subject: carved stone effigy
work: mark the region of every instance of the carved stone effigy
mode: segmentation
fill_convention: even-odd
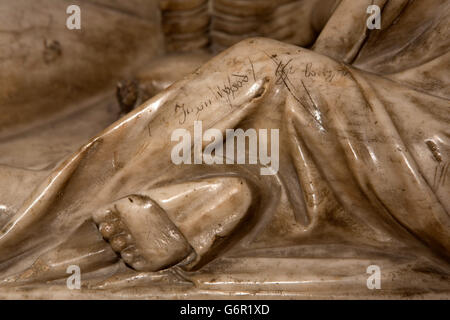
[[[141,105],[107,127],[62,161],[33,171],[24,159],[22,169],[12,168],[19,160],[5,158],[0,169],[7,180],[1,185],[0,246],[0,297],[194,298],[229,296],[315,298],[396,297],[403,296],[448,298],[450,291],[450,232],[449,171],[450,151],[448,74],[450,5],[442,1],[375,1],[383,10],[382,29],[366,31],[366,7],[374,2],[344,0],[324,8],[312,0],[306,12],[325,12],[326,23],[305,23],[305,48],[266,38],[249,38],[227,49],[195,69],[206,57],[195,58],[184,65],[189,74],[182,79],[176,66],[167,77],[157,61],[176,61],[180,56],[158,58],[135,74],[143,86],[158,80],[148,91],[149,100],[119,88],[119,101]],[[211,45],[226,46],[233,36],[215,37],[215,31],[237,35],[244,31],[222,21],[242,16],[267,16],[267,12],[284,17],[291,5],[299,5],[302,1],[279,1],[275,10],[271,1],[214,0]],[[227,129],[258,132],[258,154],[246,144],[244,163],[230,162],[240,155],[229,151]],[[81,290],[68,291],[65,281],[69,265],[78,265],[84,276]],[[204,5],[204,1],[169,1],[162,5],[163,10],[185,12]],[[375,265],[382,270],[382,290],[367,289],[367,267]],[[193,140],[181,141],[173,132],[185,132]],[[89,116],[72,118],[75,127]],[[0,150],[12,150],[12,145],[3,141]],[[183,162],[173,161],[183,150]],[[279,34],[285,42],[290,36]],[[163,26],[172,33],[176,28]],[[108,118],[100,112],[97,118]]]
[[[159,3],[162,10],[162,23],[168,51],[173,52],[186,52],[203,49],[210,45],[215,52],[220,51],[249,37],[262,36],[302,46],[310,46],[340,1],[333,0],[313,0],[309,1],[293,0],[199,0],[192,1],[164,0]]]
[[[122,111],[126,113],[147,99],[166,88],[175,81],[192,72],[211,57],[210,52],[219,52],[249,37],[262,36],[305,47],[311,45],[339,2],[335,0],[313,0],[309,1],[291,0],[250,1],[234,0],[197,0],[191,1],[181,0],[161,0],[159,4],[161,11],[161,22],[165,38],[165,47],[169,55],[150,63],[132,79],[123,80],[119,82],[117,90],[118,98]]]

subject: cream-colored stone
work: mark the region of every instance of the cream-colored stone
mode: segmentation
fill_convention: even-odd
[[[449,170],[450,158],[447,63],[449,4],[435,0],[428,3],[380,1],[387,23],[381,31],[364,31],[367,15],[362,4],[353,7],[349,1],[341,1],[332,15],[328,8],[311,5],[303,41],[315,42],[311,50],[265,38],[246,39],[209,60],[208,54],[161,56],[148,55],[148,62],[132,73],[139,88],[119,91],[123,103],[138,107],[118,119],[119,110],[111,92],[95,89],[96,95],[68,115],[55,114],[55,120],[13,136],[1,135],[0,148],[0,298],[215,298],[224,296],[315,298],[449,298],[450,229]],[[170,138],[175,129],[184,129],[194,137],[194,121],[202,121],[203,131],[214,127],[223,134],[226,129],[279,129],[279,167],[274,175],[260,175],[263,164],[174,164],[170,155],[177,142]],[[301,39],[282,30],[286,19],[301,2],[273,5],[273,24],[259,25],[254,15],[267,9],[268,1],[221,0],[222,12],[231,22],[240,11],[253,19],[241,28],[223,24],[224,41],[254,27],[274,37]],[[83,276],[82,289],[74,293],[65,287],[66,267],[72,264],[79,265]],[[382,272],[382,290],[369,290],[366,285],[369,265],[378,265]],[[93,82],[103,80],[104,65],[89,64]],[[189,1],[192,7],[174,6],[172,11],[189,11],[205,2]],[[131,24],[124,32],[140,34],[142,27]],[[148,85],[153,86],[148,101],[139,90]],[[150,43],[157,48],[163,30],[159,29]],[[174,35],[173,39],[199,41],[204,38]],[[129,78],[114,70],[111,82]],[[97,61],[111,52],[99,50],[98,55],[89,51]],[[51,83],[61,78],[52,74],[44,78]],[[140,62],[142,51],[136,49],[136,62]],[[30,123],[40,118],[30,114]],[[69,83],[78,84],[78,76]],[[50,42],[48,48],[58,48]],[[5,114],[13,107],[8,104]]]

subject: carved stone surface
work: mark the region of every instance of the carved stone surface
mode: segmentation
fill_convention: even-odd
[[[56,83],[56,103],[48,105],[47,86],[26,89],[25,81],[8,81],[26,74],[12,68],[20,63],[15,55],[6,58],[0,83],[8,83],[13,93],[1,95],[2,121],[7,129],[0,131],[0,298],[217,298],[225,296],[260,298],[399,298],[448,298],[450,293],[450,185],[449,78],[450,4],[445,1],[319,1],[213,0],[148,2],[152,10],[125,14],[129,25],[120,30],[113,52],[101,48],[97,54],[85,49],[79,63],[90,70],[66,81],[76,86],[86,80],[99,85],[72,89],[81,95],[64,93],[68,88],[58,82],[68,61],[48,62],[67,51],[65,43],[45,42],[40,67],[49,62],[45,83]],[[227,129],[255,130],[260,144],[253,164],[251,144],[245,144],[246,163],[227,163],[231,153],[219,153]],[[121,12],[130,9],[118,0],[114,11],[104,7],[101,1],[85,1],[93,17],[109,11],[110,19],[125,19]],[[366,30],[367,8],[373,2],[383,9],[381,30]],[[82,272],[81,290],[71,290],[66,286],[67,268],[76,264]],[[370,290],[367,285],[369,265],[381,269],[381,290]],[[254,31],[286,42],[265,38],[248,38],[214,56],[207,51],[219,49]],[[196,162],[196,157],[210,147],[215,136],[214,153],[223,163]],[[279,27],[297,10],[306,16],[300,29],[297,24],[286,24],[286,34]],[[174,164],[174,149],[188,147],[190,163]],[[260,149],[264,131],[271,136],[265,145],[272,158],[268,163]],[[180,129],[194,139],[182,145],[172,135]],[[164,32],[168,51],[197,51],[193,53],[160,55]],[[110,82],[121,80],[116,93],[103,90]],[[113,63],[116,51],[125,60],[120,67]],[[196,143],[199,132],[216,134]],[[152,37],[140,38],[146,28],[154,30]],[[120,51],[124,40],[136,50]],[[86,106],[67,108],[69,96],[76,105]],[[152,13],[155,19],[144,19],[141,12]],[[246,17],[247,24],[227,23]],[[98,40],[107,30],[92,32]],[[4,37],[22,39],[12,31]],[[157,13],[157,4],[162,11],[160,27]],[[205,23],[212,11],[212,24]],[[22,113],[24,122],[14,120]],[[93,36],[85,34],[80,43]],[[114,100],[117,94],[121,109]]]
[[[310,46],[340,1],[333,0],[192,0],[161,0],[160,5],[162,12],[162,23],[168,51],[185,52],[204,49],[209,46],[215,51],[220,51],[246,38],[258,36],[262,36],[302,46]]]

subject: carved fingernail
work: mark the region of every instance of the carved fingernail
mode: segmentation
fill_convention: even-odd
[[[134,263],[133,262],[136,254],[136,250],[135,247],[128,247],[121,252],[121,256],[124,261],[128,264]]]
[[[119,235],[114,237],[113,237],[111,241],[110,240],[111,247],[112,247],[114,251],[120,251],[124,249],[129,244],[127,240],[128,237],[124,235]]]
[[[117,232],[116,228],[114,223],[112,223],[104,222],[100,224],[99,229],[104,238],[108,239],[114,234]]]

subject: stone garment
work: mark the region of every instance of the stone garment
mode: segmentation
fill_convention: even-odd
[[[211,50],[215,52],[219,52],[244,39],[257,36],[262,36],[306,47],[312,44],[339,3],[337,0],[206,0],[161,0],[160,5],[162,16],[162,22],[166,43],[166,47],[169,52],[191,52],[197,50]]]
[[[365,31],[366,6],[356,7],[344,0],[338,6],[310,50],[268,39],[256,38],[243,41],[219,54],[193,73],[163,91],[108,127],[60,164],[30,195],[6,223],[0,233],[0,259],[4,291],[20,294],[17,284],[62,278],[68,264],[79,264],[90,279],[82,294],[111,296],[121,288],[120,297],[206,295],[261,292],[274,297],[278,291],[300,297],[307,292],[313,296],[356,297],[367,295],[365,267],[378,263],[385,272],[386,291],[376,295],[388,297],[406,293],[447,296],[450,252],[449,181],[449,94],[448,89],[449,3],[437,0],[428,2],[384,1],[382,29]],[[204,131],[211,128],[279,129],[280,165],[276,175],[260,175],[261,165],[174,165],[170,154],[176,143],[170,139],[173,130],[182,128],[193,134],[194,121],[202,121]],[[146,288],[133,294],[126,293],[130,282]],[[42,296],[44,288],[37,286],[34,291]],[[64,296],[63,290],[55,283],[56,292]],[[356,10],[351,19],[347,17],[349,9]],[[343,25],[339,34],[335,25]]]

